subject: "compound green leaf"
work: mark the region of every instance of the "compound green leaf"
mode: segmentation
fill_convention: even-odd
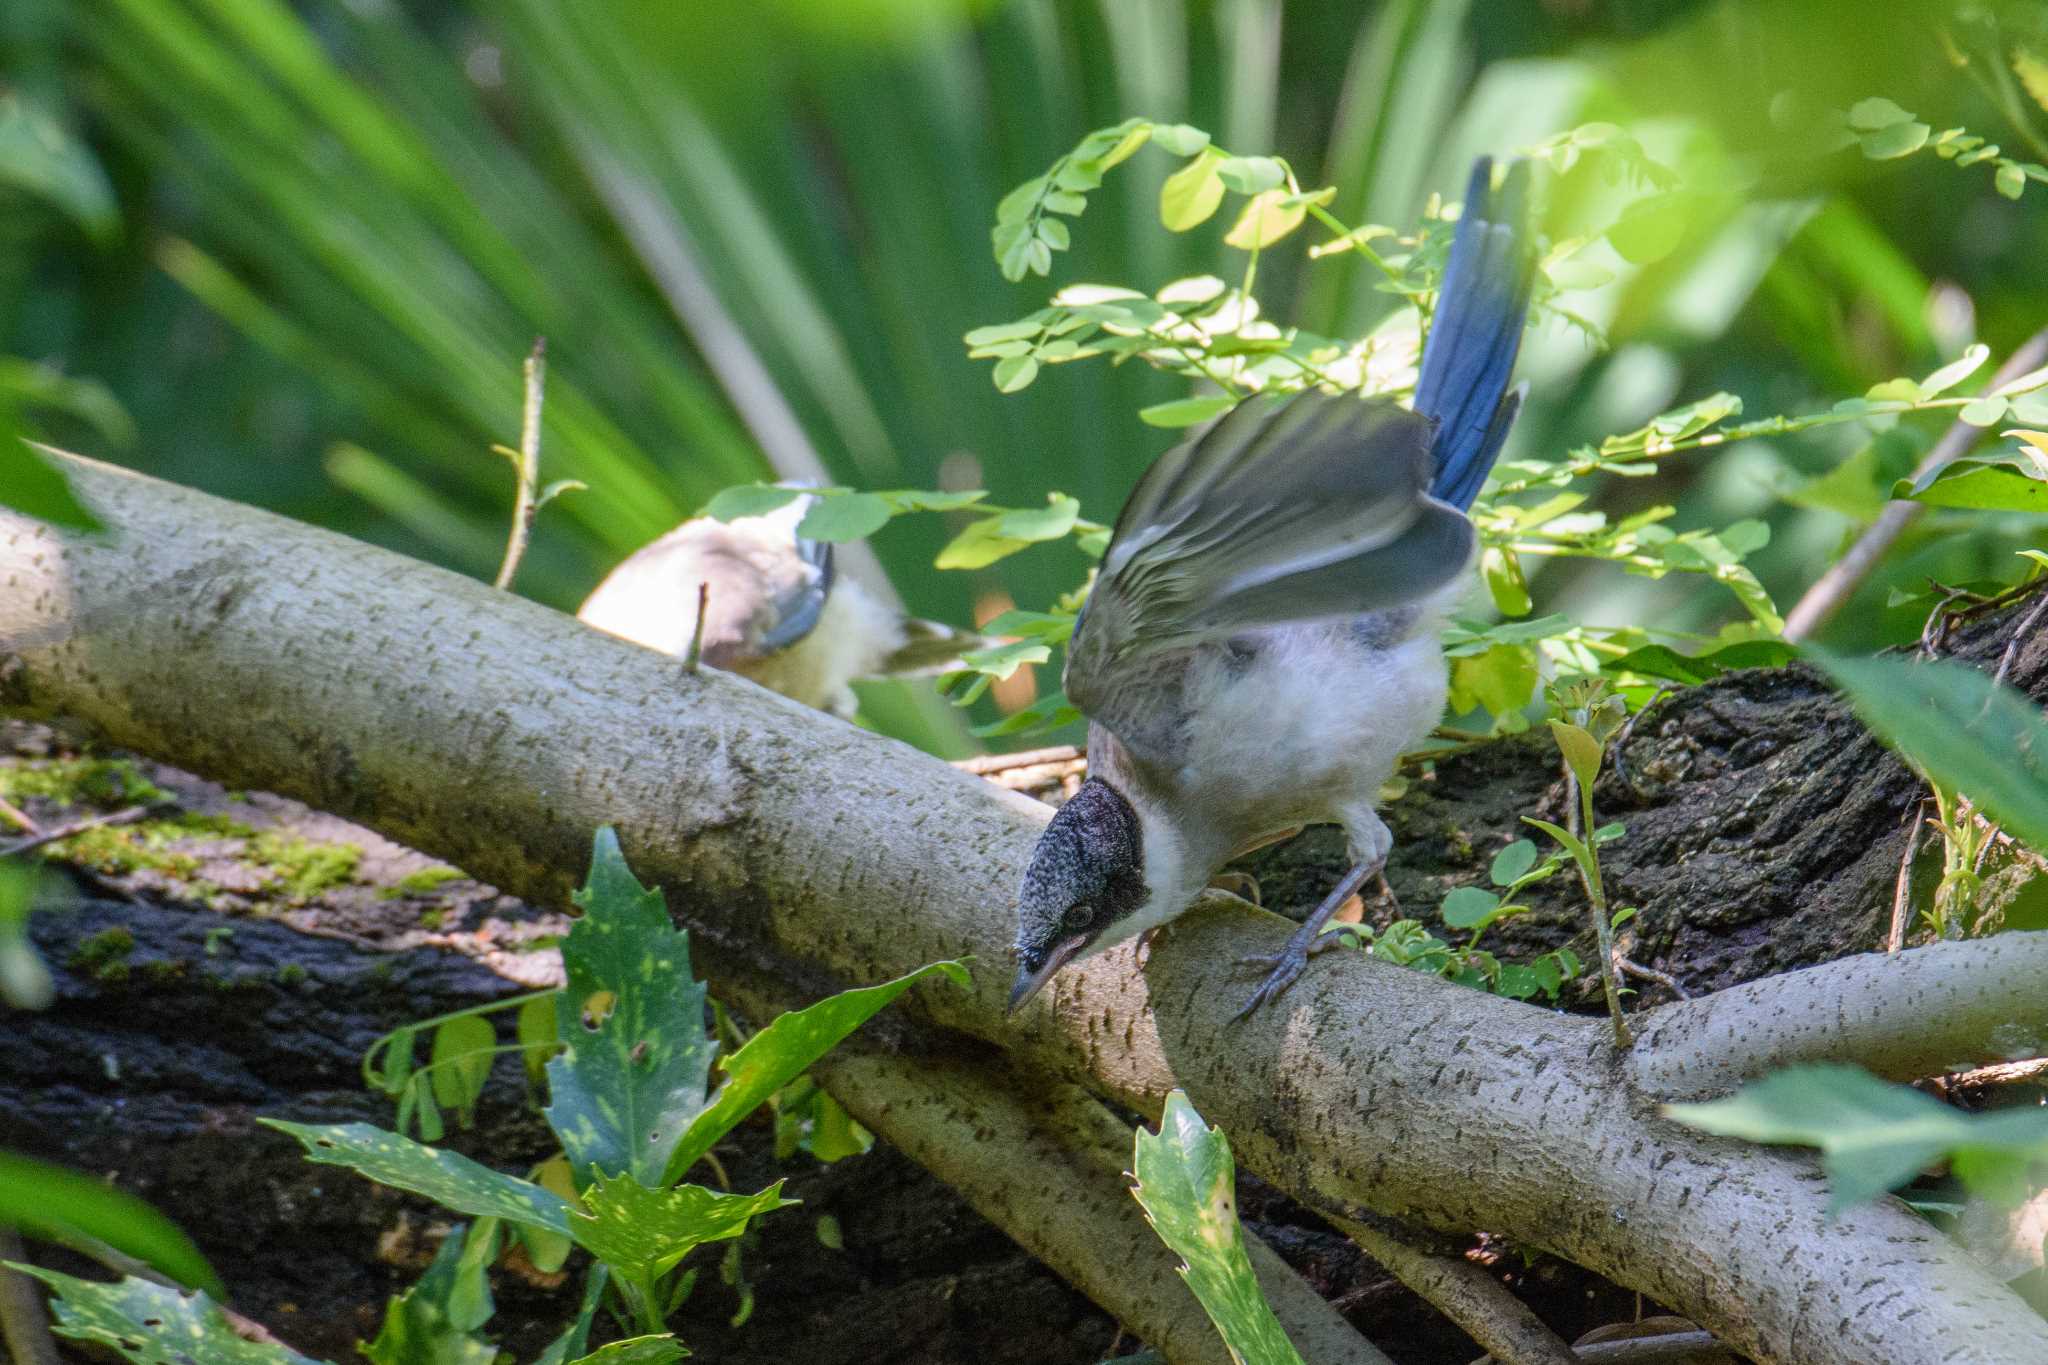
[[[799,1202],[781,1198],[782,1180],[754,1195],[726,1194],[691,1185],[652,1189],[629,1175],[609,1176],[601,1174],[584,1190],[584,1210],[570,1215],[569,1230],[576,1241],[626,1279],[642,1283],[673,1268],[691,1250],[704,1243],[737,1237],[754,1216]]]
[[[187,1293],[132,1276],[114,1284],[89,1281],[28,1265],[9,1265],[42,1281],[54,1290],[52,1329],[60,1336],[104,1347],[136,1365],[328,1365],[275,1343],[251,1342],[239,1336],[214,1301],[201,1292]]]

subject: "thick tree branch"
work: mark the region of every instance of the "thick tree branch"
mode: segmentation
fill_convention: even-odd
[[[1727,989],[1705,998],[1654,1010],[1628,1063],[1633,1083],[1643,1095],[1669,1101],[1713,1097],[1777,1067],[1820,1061],[1851,1062],[1898,1081],[1971,1068],[1981,1063],[2037,1057],[2048,1050],[2048,933],[2012,933],[1975,941],[1938,943],[1893,955],[1867,954]]]
[[[1672,1306],[1758,1361],[2002,1363],[2042,1355],[2048,1328],[2016,1297],[1897,1204],[1864,1205],[1831,1220],[1809,1158],[1700,1137],[1656,1119],[1627,1086],[1604,1026],[1462,989],[1353,954],[1328,954],[1274,1010],[1232,1027],[1246,982],[1232,967],[1245,952],[1276,946],[1285,922],[1239,908],[1198,907],[1158,937],[1143,964],[1129,948],[1088,964],[1018,1022],[1002,1017],[1013,888],[1044,808],[711,670],[687,675],[674,661],[595,635],[568,618],[345,539],[82,461],[66,461],[77,488],[114,531],[93,542],[0,514],[0,638],[13,643],[0,704],[79,716],[120,743],[242,785],[287,792],[371,825],[517,893],[559,902],[581,869],[591,827],[615,822],[637,869],[664,885],[716,987],[792,997],[970,952],[984,963],[972,992],[918,987],[911,1008],[1115,1100],[1149,1112],[1177,1082],[1261,1176],[1316,1203],[1353,1204],[1447,1229],[1487,1228],[1575,1260]]]

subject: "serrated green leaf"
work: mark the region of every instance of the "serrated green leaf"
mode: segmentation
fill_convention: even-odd
[[[1163,183],[1160,195],[1160,217],[1163,225],[1171,231],[1187,231],[1199,225],[1215,213],[1225,193],[1225,187],[1216,170],[1223,159],[1213,148],[1203,150]]]
[[[799,524],[796,534],[815,541],[844,542],[861,539],[880,529],[891,517],[893,510],[889,501],[874,493],[859,492],[820,497],[814,500]]]
[[[487,1280],[481,1290],[482,1317],[477,1316],[478,1282],[484,1278],[484,1266],[464,1260],[465,1230],[458,1226],[447,1235],[429,1268],[411,1288],[389,1301],[379,1336],[357,1349],[373,1365],[492,1365],[497,1356],[497,1348],[474,1333],[490,1312]],[[470,1308],[465,1312],[456,1302],[467,1296]],[[495,1247],[495,1234],[486,1239]]]
[[[2048,1157],[2048,1111],[2037,1107],[1966,1115],[1911,1087],[1887,1083],[1854,1066],[1816,1065],[1787,1068],[1716,1102],[1665,1105],[1667,1117],[1709,1133],[1767,1143],[1818,1147],[1831,1185],[1831,1209],[1839,1210],[1911,1181],[1924,1167],[1948,1158],[1967,1187],[1996,1199],[2011,1198],[2016,1186],[2023,1191],[2026,1166]]]
[[[576,1360],[570,1365],[667,1365],[690,1354],[672,1334],[650,1334],[616,1341]]]
[[[687,936],[671,924],[661,892],[642,886],[628,868],[614,831],[605,826],[596,835],[588,880],[572,899],[583,912],[561,946],[567,985],[557,1000],[557,1033],[564,1050],[548,1064],[550,1103],[544,1112],[581,1182],[597,1171],[632,1174],[646,1183],[660,1180],[678,1140],[704,1107],[715,1044],[703,1031],[704,988],[691,973]]]
[[[852,1032],[920,980],[937,974],[964,988],[971,981],[964,965],[951,961],[932,964],[887,983],[841,992],[806,1008],[781,1014],[719,1063],[728,1080],[682,1137],[664,1179],[677,1180],[728,1131]]]
[[[761,516],[774,511],[803,495],[803,490],[764,484],[751,484],[725,489],[715,495],[706,506],[705,514],[721,521],[730,521],[745,517]]]
[[[330,1365],[275,1343],[248,1341],[239,1336],[214,1301],[201,1292],[187,1293],[132,1276],[114,1284],[94,1282],[29,1265],[0,1263],[42,1281],[54,1291],[52,1329],[61,1336],[98,1345],[137,1365]]]
[[[1495,886],[1508,887],[1534,867],[1538,859],[1538,853],[1533,841],[1519,838],[1496,854],[1490,866],[1489,879]]]
[[[1235,1360],[1266,1365],[1302,1365],[1302,1359],[1279,1324],[1258,1285],[1245,1248],[1235,1206],[1233,1161],[1226,1137],[1204,1123],[1181,1090],[1168,1094],[1157,1135],[1138,1129],[1133,1162],[1137,1183],[1133,1192],[1162,1241],[1183,1260],[1182,1275],[1216,1327]]]
[[[1208,420],[1230,410],[1239,400],[1231,394],[1185,398],[1151,405],[1140,410],[1138,414],[1141,421],[1156,427],[1173,429],[1191,426]]]
[[[642,1283],[671,1269],[696,1246],[738,1236],[754,1216],[800,1202],[781,1198],[782,1180],[754,1195],[726,1194],[690,1184],[654,1189],[627,1175],[611,1177],[601,1174],[583,1190],[584,1209],[569,1215],[569,1235],[626,1279]]]
[[[224,1297],[224,1287],[200,1250],[182,1230],[146,1202],[82,1173],[6,1152],[0,1152],[0,1227],[14,1227],[30,1237],[68,1242],[74,1234],[90,1237],[146,1263],[186,1286]]]
[[[1941,784],[1964,793],[2010,833],[2039,851],[2048,851],[2048,724],[2027,697],[1966,665],[1943,661],[1912,663],[1890,658],[1847,659],[1807,646],[1805,654],[1833,678],[1870,729]]]
[[[567,1234],[569,1205],[546,1189],[489,1168],[456,1152],[424,1145],[369,1124],[309,1125],[261,1117],[256,1121],[300,1140],[310,1161],[349,1168],[375,1182],[424,1196],[453,1211],[475,1217],[493,1217]]]

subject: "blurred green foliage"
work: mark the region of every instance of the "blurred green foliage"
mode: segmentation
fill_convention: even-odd
[[[1552,461],[1704,394],[1737,394],[1749,413],[1816,412],[1900,374],[1928,375],[1981,339],[2000,358],[2048,319],[2048,191],[2025,170],[2046,160],[2048,28],[2035,5],[1609,0],[1580,3],[986,0],[636,7],[526,0],[111,0],[84,13],[57,0],[14,0],[0,17],[0,356],[0,404],[45,439],[373,539],[487,578],[500,554],[510,489],[491,447],[518,430],[521,356],[544,333],[551,357],[543,472],[591,486],[550,508],[522,570],[522,592],[568,607],[615,561],[733,483],[805,476],[856,489],[986,489],[992,506],[1038,509],[1054,488],[1106,523],[1140,468],[1174,438],[1136,415],[1197,394],[1149,366],[1072,365],[1003,396],[957,339],[1043,304],[1044,281],[1008,282],[988,258],[995,205],[1095,129],[1135,117],[1200,126],[1233,153],[1281,155],[1336,221],[1411,230],[1479,152],[1576,156],[1556,135],[1590,122],[1615,125],[1680,176],[1677,192],[1569,272],[1574,308],[1608,340],[1554,319],[1531,334],[1523,367],[1534,392],[1507,459]],[[1771,533],[1743,562],[1781,605],[1813,580],[1950,418],[1934,410],[1878,430],[1859,422],[1746,436],[1626,479],[1596,472],[1585,489],[1612,525],[1666,504],[1680,535],[1756,521]],[[1160,189],[1177,162],[1137,156],[1091,195],[1050,283],[1111,279],[1150,291],[1235,261],[1236,208],[1183,233],[1159,228]],[[1829,636],[1853,648],[1916,631],[1925,604],[1886,605],[1900,586],[2016,577],[2037,513],[1933,506]],[[929,568],[973,514],[953,511],[890,521],[874,548],[911,608],[943,620],[1053,602],[1086,572],[1072,538],[955,574]],[[1556,553],[1523,565],[1534,599],[1581,622],[1713,629],[1742,611],[1686,577],[1622,579]],[[1257,267],[1266,315],[1324,336],[1363,336],[1404,302],[1359,253],[1274,249]],[[1553,244],[1605,225],[1624,201],[1603,177],[1565,168],[1545,226]]]

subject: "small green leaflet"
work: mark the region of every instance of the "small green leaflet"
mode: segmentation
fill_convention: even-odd
[[[1753,640],[1740,642],[1698,655],[1684,655],[1663,645],[1649,645],[1638,648],[1619,658],[1603,662],[1603,671],[1660,678],[1688,685],[1701,683],[1735,669],[1780,667],[1798,656],[1798,650],[1787,642],[1772,640]]]
[[[705,514],[721,521],[732,521],[740,518],[761,516],[776,511],[811,490],[760,484],[753,484],[728,488],[716,494],[706,506]]]
[[[1221,1335],[1234,1360],[1259,1365],[1304,1365],[1264,1298],[1250,1263],[1235,1210],[1233,1161],[1226,1137],[1205,1124],[1181,1090],[1174,1090],[1166,1099],[1158,1134],[1137,1130],[1133,1165],[1138,1183],[1133,1192],[1162,1241],[1185,1261],[1181,1273]]]
[[[412,1287],[389,1301],[381,1330],[375,1339],[358,1349],[373,1365],[491,1365],[498,1353],[495,1346],[474,1333],[491,1312],[485,1260],[465,1256],[465,1230],[457,1226],[444,1241],[428,1269]],[[484,1251],[494,1251],[497,1241],[494,1229],[481,1239]],[[457,1306],[466,1298],[468,1310]]]
[[[239,1336],[214,1302],[202,1293],[184,1294],[175,1289],[133,1277],[111,1284],[89,1281],[27,1265],[0,1263],[45,1282],[55,1292],[53,1329],[58,1335],[102,1346],[137,1365],[296,1365],[332,1365],[273,1343],[249,1342]]]
[[[494,1170],[454,1152],[430,1147],[368,1124],[308,1125],[261,1117],[258,1122],[299,1139],[313,1162],[345,1167],[379,1183],[424,1196],[456,1212],[476,1217],[495,1217],[568,1235],[569,1204],[545,1189]]]
[[[665,1179],[679,1180],[716,1142],[769,1098],[917,981],[936,974],[965,989],[971,980],[963,964],[949,961],[932,964],[882,985],[845,991],[806,1008],[781,1014],[720,1063],[728,1078],[713,1101],[692,1121],[671,1158]]]
[[[893,516],[893,510],[885,497],[872,493],[848,493],[817,498],[808,509],[797,527],[797,534],[812,541],[845,542],[861,539],[880,529]]]
[[[1866,725],[1940,784],[1967,795],[2011,833],[2039,851],[2048,851],[2048,724],[2025,696],[1966,665],[1942,661],[1913,663],[1891,658],[1848,660],[1809,646],[1804,653],[1836,681]]]
[[[1926,1167],[1947,1158],[1968,1188],[2004,1203],[2026,1194],[2028,1165],[2048,1158],[2048,1110],[2037,1107],[1967,1115],[1907,1086],[1887,1083],[1854,1066],[1814,1065],[1786,1069],[1745,1087],[1731,1097],[1706,1103],[1665,1105],[1666,1116],[1702,1131],[1764,1143],[1819,1147],[1831,1187],[1831,1209],[1837,1211],[1907,1183]]]
[[[33,1237],[62,1237],[66,1233],[84,1234],[146,1263],[187,1286],[224,1296],[222,1283],[197,1247],[178,1226],[145,1202],[86,1174],[0,1151],[0,1227],[14,1227]]]
[[[1140,420],[1151,426],[1166,428],[1183,428],[1201,423],[1230,410],[1239,400],[1230,394],[1187,398],[1160,403],[1141,409],[1138,414]]]
[[[601,1174],[584,1192],[585,1211],[571,1214],[571,1232],[578,1242],[629,1281],[642,1282],[667,1272],[699,1244],[737,1237],[754,1216],[799,1202],[781,1198],[782,1180],[752,1196],[725,1194],[690,1184],[655,1190],[626,1175],[610,1177]]]
[[[543,1113],[560,1139],[581,1184],[595,1171],[632,1174],[646,1184],[660,1181],[678,1139],[704,1106],[715,1045],[703,1027],[704,987],[692,975],[686,936],[672,925],[660,892],[640,885],[627,865],[614,830],[606,826],[596,834],[588,879],[573,899],[584,912],[561,946],[567,985],[556,1001],[556,1028],[564,1050],[547,1064],[551,1101]]]

